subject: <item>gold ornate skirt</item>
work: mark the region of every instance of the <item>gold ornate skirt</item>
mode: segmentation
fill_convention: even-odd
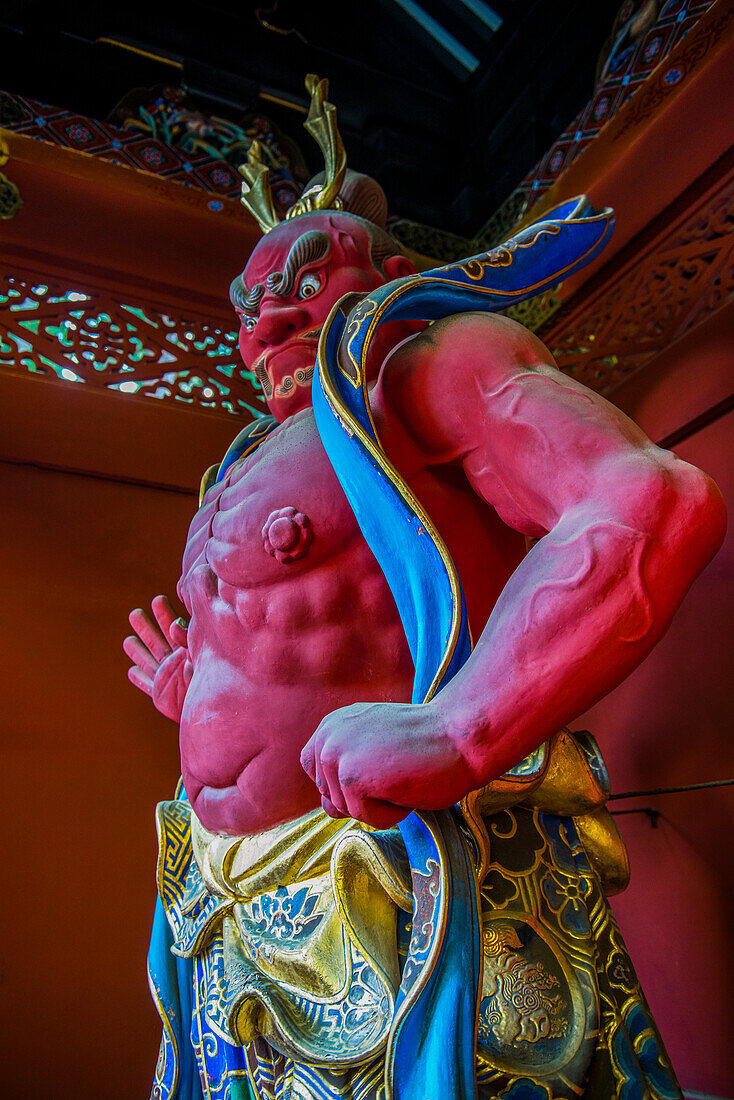
[[[223,838],[206,832],[184,799],[158,806],[160,847],[158,886],[173,940],[172,954],[192,962],[191,1039],[204,1097],[210,1100],[251,1096],[264,1100],[292,1097],[301,1100],[390,1100],[394,1083],[385,1079],[384,1064],[414,919],[414,883],[398,829],[376,831],[356,821],[334,821],[319,810],[255,837]],[[533,782],[516,784],[514,792],[499,781],[473,800],[474,840],[466,834],[475,856],[483,951],[476,1040],[476,1080],[479,1098],[506,1097],[515,1100],[568,1100],[581,1096],[601,1100],[678,1100],[681,1096],[604,892],[623,889],[628,876],[626,852],[604,803],[607,794],[597,749],[588,733],[556,737]],[[153,1095],[175,1097],[172,1061],[182,1057],[164,1016],[164,1036]]]

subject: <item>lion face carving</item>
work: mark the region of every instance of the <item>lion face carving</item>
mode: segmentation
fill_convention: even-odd
[[[512,926],[496,926],[483,929],[484,966],[483,998],[480,1005],[479,1026],[480,1037],[490,1039],[504,1047],[511,1047],[523,1043],[536,1043],[540,1040],[564,1037],[568,1028],[564,1000],[557,990],[560,982],[540,963],[530,963],[516,952],[523,946]]]

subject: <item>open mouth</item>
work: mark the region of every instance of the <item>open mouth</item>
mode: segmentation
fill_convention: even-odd
[[[299,333],[283,343],[266,349],[254,364],[252,369],[261,385],[266,398],[277,396],[288,396],[296,387],[309,388],[314,373],[318,340],[321,329],[317,328]],[[312,361],[278,378],[275,368],[276,360],[299,349],[307,350]]]

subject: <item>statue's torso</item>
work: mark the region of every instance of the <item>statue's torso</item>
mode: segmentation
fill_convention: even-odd
[[[397,610],[381,571],[366,544],[320,442],[310,408],[296,415],[275,431],[252,456],[236,464],[221,483],[209,491],[190,528],[178,591],[190,615],[189,645],[194,671],[186,696],[181,723],[182,770],[187,790],[202,823],[215,832],[255,833],[319,806],[319,794],[300,766],[300,752],[326,713],[358,701],[410,701],[413,669]],[[507,529],[467,486],[459,470],[439,478],[424,470],[412,485],[446,539],[464,584],[475,633],[480,630],[502,586],[520,558],[522,539]]]

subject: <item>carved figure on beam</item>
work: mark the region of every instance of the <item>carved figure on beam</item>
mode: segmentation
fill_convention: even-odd
[[[179,591],[190,620],[178,620],[163,596],[153,602],[154,619],[133,611],[130,678],[179,726],[183,784],[175,800],[159,805],[159,902],[150,954],[150,983],[165,1026],[153,1094],[162,1097],[430,1098],[681,1097],[605,895],[627,884],[627,854],[605,806],[609,780],[592,736],[565,727],[633,670],[661,636],[690,584],[720,545],[725,519],[719,492],[704,474],[656,447],[610,403],[556,370],[546,349],[526,330],[494,312],[552,285],[604,247],[613,219],[574,200],[493,251],[418,275],[384,230],[384,198],[372,182],[348,172],[324,82],[309,78],[313,100],[308,125],[326,152],[327,174],[278,225],[264,168],[253,151],[244,198],[267,231],[231,290],[244,362],[260,378],[272,416],[247,426],[207,476],[186,545]]]

